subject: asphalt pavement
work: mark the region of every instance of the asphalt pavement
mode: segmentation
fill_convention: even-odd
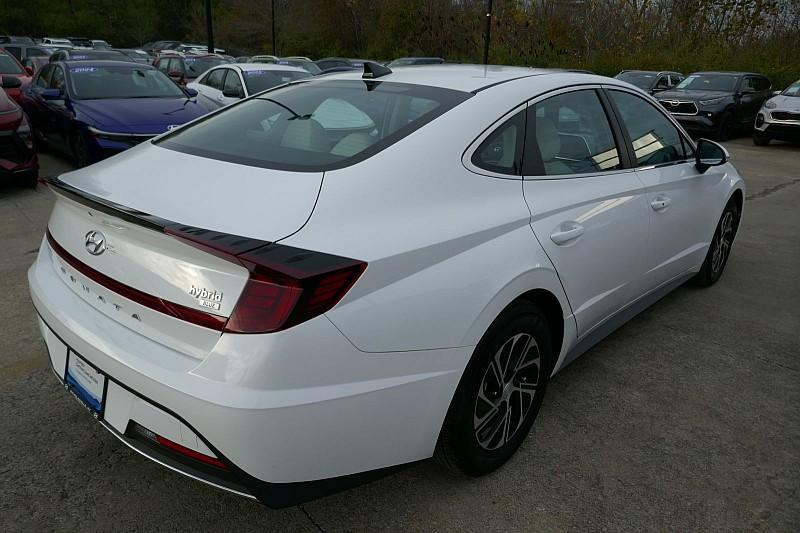
[[[722,280],[708,290],[684,286],[644,312],[557,375],[551,382],[535,427],[515,457],[496,473],[476,480],[450,475],[431,462],[422,462],[376,482],[300,506],[277,511],[206,486],[160,467],[125,447],[97,423],[60,386],[50,370],[28,292],[26,272],[38,249],[53,201],[47,188],[27,189],[0,183],[0,531],[82,530],[301,531],[444,530],[499,531],[626,530],[726,530],[797,531],[800,527],[800,182],[800,148],[777,144],[756,148],[747,137],[726,143],[748,187],[743,222]],[[66,160],[46,153],[42,157],[42,175],[56,174],[71,168]]]

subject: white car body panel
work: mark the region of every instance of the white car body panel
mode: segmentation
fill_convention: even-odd
[[[106,405],[106,426],[121,434],[130,421],[156,425],[171,439],[208,456],[220,455],[261,483],[294,483],[331,479],[431,457],[453,394],[478,342],[502,310],[528,291],[542,291],[558,302],[563,325],[554,373],[574,358],[604,327],[668,284],[699,269],[721,211],[734,194],[744,194],[744,184],[730,163],[696,175],[692,165],[610,172],[595,176],[532,179],[481,173],[463,162],[483,133],[497,126],[506,114],[544,93],[567,86],[612,84],[609,79],[583,74],[462,65],[400,68],[386,80],[471,91],[496,83],[377,154],[343,169],[306,173],[271,170],[200,157],[146,143],[86,169],[62,175],[63,182],[96,197],[177,223],[367,262],[367,268],[344,298],[327,312],[286,330],[263,334],[212,333],[128,301],[125,305],[140,313],[141,324],[117,315],[94,300],[116,297],[59,261],[45,238],[28,278],[55,373],[63,380],[67,346],[113,379]],[[207,283],[226,294],[220,313],[228,317],[248,274],[246,269],[176,240],[59,197],[48,228],[59,244],[90,267],[138,289],[187,306],[195,305],[186,285]],[[122,254],[91,257],[83,250],[85,233],[99,228]],[[556,245],[549,235],[565,221],[583,223],[585,234],[567,245]],[[648,204],[661,193],[672,198],[670,209],[658,214]],[[359,73],[343,73],[325,79],[358,79]]]
[[[246,82],[242,73],[249,71],[261,71],[292,72],[307,73],[301,68],[284,65],[257,63],[232,63],[218,66],[208,70],[195,81],[188,83],[187,88],[195,89],[198,93],[198,100],[210,110],[215,110],[242,100],[240,98],[230,97],[224,95],[222,90],[212,87],[200,82],[204,79],[214,70],[227,69],[236,73],[244,90],[245,98],[251,96]]]

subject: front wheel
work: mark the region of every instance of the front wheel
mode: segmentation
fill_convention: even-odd
[[[729,140],[732,134],[732,115],[729,113],[725,113],[721,119],[720,123],[719,123],[716,135],[716,139],[721,142]]]
[[[732,199],[727,205],[719,221],[705,259],[700,271],[693,279],[695,284],[706,287],[714,284],[720,278],[729,258],[734,238],[738,229],[740,215],[737,203]]]
[[[534,304],[521,302],[512,305],[497,318],[479,343],[457,389],[441,431],[435,454],[436,460],[449,469],[472,476],[488,474],[501,466],[514,454],[529,432],[541,406],[551,367],[552,345],[546,317]]]
[[[73,136],[71,141],[73,158],[74,162],[78,168],[82,168],[88,166],[93,162],[89,142],[85,133],[78,131]]]

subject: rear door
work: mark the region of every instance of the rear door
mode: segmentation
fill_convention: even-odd
[[[627,155],[622,149],[621,135],[615,123],[610,122],[598,88],[568,89],[535,101],[528,108],[526,129],[523,191],[532,215],[531,225],[537,238],[556,268],[576,318],[579,336],[585,335],[623,307],[634,295],[633,290],[640,284],[647,245],[649,215],[645,188],[634,170],[627,168]]]
[[[631,144],[637,176],[647,187],[647,202],[650,215],[650,227],[644,274],[639,292],[646,292],[687,272],[702,262],[714,227],[707,201],[713,193],[712,189],[721,177],[714,173],[702,174],[696,168],[692,145],[660,108],[634,93],[621,88],[608,88],[607,93],[623,126],[623,133]]]
[[[217,109],[222,106],[223,98],[222,91],[225,75],[227,69],[223,68],[217,68],[211,70],[205,74],[197,85],[199,93],[199,101],[206,107],[211,110]]]

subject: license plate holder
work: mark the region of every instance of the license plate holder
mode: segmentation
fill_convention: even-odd
[[[70,350],[67,355],[67,361],[65,379],[65,387],[74,397],[98,419],[102,416],[104,407],[107,384],[107,377],[90,363],[74,352]]]

